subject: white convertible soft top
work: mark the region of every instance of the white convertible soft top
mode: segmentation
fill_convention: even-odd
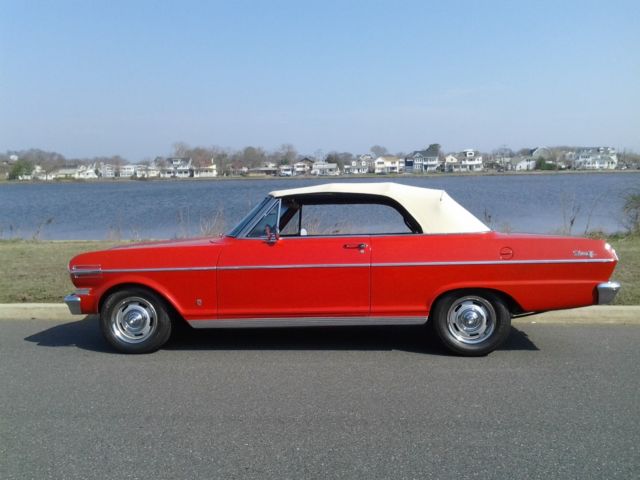
[[[276,198],[309,194],[331,193],[360,194],[384,196],[394,200],[404,207],[407,211],[421,226],[424,233],[442,234],[447,233],[475,233],[491,231],[488,227],[454,200],[443,190],[432,189],[409,186],[391,182],[381,183],[339,183],[325,184],[299,188],[274,191],[269,194]]]

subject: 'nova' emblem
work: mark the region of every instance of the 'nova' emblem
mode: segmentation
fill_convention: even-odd
[[[592,258],[596,256],[596,254],[592,251],[591,250],[587,251],[578,250],[574,250],[573,253],[574,256],[579,257],[587,257]]]

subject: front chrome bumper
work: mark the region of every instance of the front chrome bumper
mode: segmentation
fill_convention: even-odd
[[[81,297],[85,296],[90,294],[91,290],[90,288],[79,288],[73,293],[66,296],[64,300],[69,309],[71,314],[75,315],[79,315],[83,314],[81,307]]]
[[[70,294],[64,297],[64,301],[68,307],[70,311],[70,313],[74,315],[78,315],[82,314],[81,309],[81,299],[78,295],[74,294]]]
[[[598,304],[608,304],[612,302],[616,296],[621,287],[620,283],[616,282],[604,282],[606,283],[601,283],[597,286],[598,296]]]

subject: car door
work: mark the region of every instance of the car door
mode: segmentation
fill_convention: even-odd
[[[353,236],[310,236],[282,237],[278,239],[254,238],[241,238],[229,239],[221,254],[218,264],[218,318],[260,318],[368,316],[370,306],[370,264],[371,252],[368,235]]]

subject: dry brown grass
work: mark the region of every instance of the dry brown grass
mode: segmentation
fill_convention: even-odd
[[[62,302],[63,297],[75,289],[67,273],[67,266],[70,259],[75,255],[82,252],[107,248],[114,246],[116,242],[80,241],[40,241],[2,240],[0,246],[0,303],[51,302]]]

